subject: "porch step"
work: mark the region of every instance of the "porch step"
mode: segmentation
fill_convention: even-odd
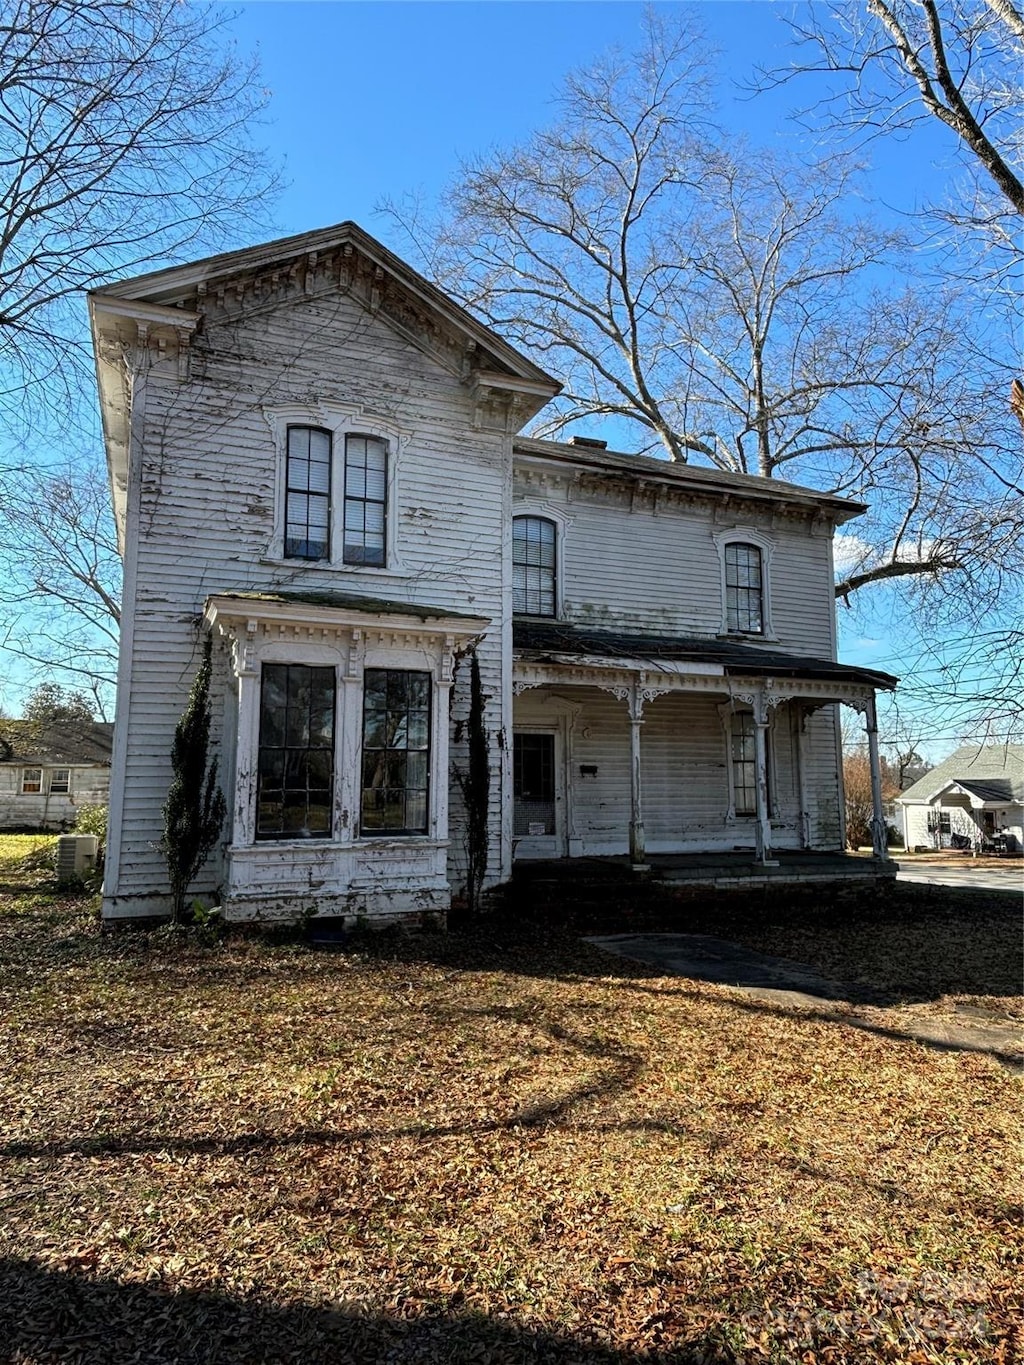
[[[717,906],[724,910],[757,911],[758,907],[834,904],[876,894],[879,883],[894,881],[896,866],[838,855],[784,855],[776,866],[757,864],[749,854],[685,856],[655,855],[650,872],[636,874],[625,858],[594,858],[516,863],[511,881],[493,889],[485,899],[488,910],[514,918],[560,924],[569,928],[620,932],[626,929],[685,928],[696,914],[703,918]]]

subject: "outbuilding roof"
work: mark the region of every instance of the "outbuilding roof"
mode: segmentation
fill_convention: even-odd
[[[1024,803],[1024,744],[994,744],[984,745],[975,743],[961,746],[949,757],[908,788],[897,800],[904,802],[929,802],[954,782],[983,800],[1010,803]],[[998,794],[986,795],[987,790]]]
[[[67,722],[41,722],[22,719],[0,721],[0,762],[23,765],[96,766],[110,766],[114,725],[106,722],[75,723]]]

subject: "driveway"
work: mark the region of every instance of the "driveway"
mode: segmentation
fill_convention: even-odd
[[[1002,891],[1024,893],[1024,868],[1019,861],[1005,867],[973,867],[968,860],[962,865],[915,863],[902,861],[897,876],[898,881],[959,888]]]

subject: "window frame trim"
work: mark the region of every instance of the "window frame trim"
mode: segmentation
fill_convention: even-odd
[[[48,791],[50,795],[67,796],[71,796],[72,772],[71,766],[58,766],[53,769],[50,775],[48,786]],[[58,773],[67,773],[66,784],[63,789],[55,789],[53,785]]]
[[[778,639],[774,626],[772,608],[772,559],[775,548],[775,541],[757,528],[743,524],[713,534],[713,538],[719,561],[721,620],[719,632],[720,637],[740,640],[774,642]],[[726,559],[726,548],[731,545],[752,545],[761,552],[761,565],[762,629],[758,631],[741,630],[730,626],[728,608],[728,581]]]
[[[273,527],[263,562],[290,567],[305,566],[307,571],[339,570],[352,574],[411,576],[401,554],[397,532],[401,514],[399,470],[410,440],[410,430],[363,408],[322,400],[312,403],[263,406],[262,411],[273,437],[275,465],[273,480]],[[293,426],[318,428],[331,436],[331,459],[329,493],[329,553],[325,559],[307,560],[285,557],[287,462],[287,431]],[[385,441],[387,466],[385,516],[385,565],[350,564],[344,561],[345,453],[347,435],[371,437]]]
[[[387,570],[390,562],[390,541],[392,518],[389,507],[392,498],[391,479],[391,442],[375,433],[362,430],[345,431],[340,459],[341,494],[339,511],[340,517],[341,563],[345,569],[366,569]],[[383,518],[384,526],[383,543],[384,565],[373,565],[345,559],[345,539],[347,527],[347,504],[350,496],[348,489],[348,441],[351,437],[366,440],[382,441],[384,448],[385,478],[385,493],[383,501]],[[364,497],[358,499],[353,496],[352,500],[362,503],[378,505],[378,500]]]
[[[728,803],[724,819],[726,826],[733,826],[742,822],[749,822],[752,827],[757,818],[756,803],[754,811],[738,813],[736,809],[736,789],[732,745],[733,735],[732,731],[733,717],[742,714],[755,715],[754,708],[745,704],[736,705],[732,702],[725,702],[718,706],[725,750],[725,763],[728,786]],[[769,821],[780,819],[777,790],[776,729],[776,708],[771,708],[768,714],[765,732],[765,750],[767,793],[767,813]]]
[[[279,660],[272,658],[263,658],[259,662],[255,725],[255,747],[253,757],[253,811],[252,816],[253,844],[258,846],[291,843],[306,845],[337,842],[337,830],[339,806],[339,715],[341,679],[336,661]],[[330,807],[329,824],[326,832],[303,835],[287,831],[280,833],[261,833],[259,828],[260,777],[259,772],[260,757],[263,746],[260,744],[265,670],[268,665],[272,667],[292,667],[319,668],[333,671],[333,702],[331,758]]]
[[[282,557],[292,562],[319,565],[330,560],[336,512],[333,503],[333,484],[335,457],[334,436],[330,429],[309,423],[289,422],[285,425],[284,440],[284,473],[282,489],[284,524],[282,535]],[[289,493],[293,491],[300,493],[304,490],[290,489],[288,476],[291,459],[289,436],[294,429],[327,435],[329,442],[327,508],[327,530],[326,555],[313,558],[301,555],[288,555],[287,550],[287,505]],[[326,496],[322,494],[311,494],[306,489],[306,496]]]
[[[380,840],[395,839],[403,841],[429,838],[434,821],[434,787],[437,776],[435,769],[435,694],[437,687],[436,671],[429,668],[395,667],[390,665],[364,664],[359,684],[360,696],[360,728],[358,737],[357,790],[357,818],[354,824],[354,841],[372,843]],[[366,692],[366,677],[369,672],[421,673],[428,678],[427,740],[426,828],[422,830],[400,829],[366,830],[363,821],[363,776],[365,756]],[[386,750],[383,752],[402,752],[395,750]],[[408,749],[404,752],[420,752]],[[403,790],[407,793],[409,789],[407,785]]]
[[[568,529],[575,519],[558,506],[550,502],[530,499],[516,499],[512,504],[507,526],[508,600],[510,614],[517,619],[543,621],[557,621],[565,619],[565,550]],[[555,601],[553,614],[541,616],[515,612],[513,605],[513,536],[514,522],[521,517],[534,517],[553,523],[555,530],[555,560],[554,587]]]

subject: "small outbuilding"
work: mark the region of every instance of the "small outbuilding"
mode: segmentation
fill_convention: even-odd
[[[108,804],[113,725],[105,722],[41,722],[25,720],[0,721],[0,829],[59,830],[73,827],[82,804]]]
[[[898,799],[902,814],[906,848],[970,848],[978,852],[1017,853],[1024,851],[1024,745],[989,745],[969,744],[962,747],[905,791]]]

